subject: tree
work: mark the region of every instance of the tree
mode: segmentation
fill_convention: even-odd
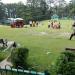
[[[74,75],[75,73],[75,52],[65,52],[61,54],[60,58],[57,62],[56,66],[56,70],[57,74],[66,75]]]
[[[39,7],[40,5],[40,1],[42,0],[27,0],[27,5],[31,7]]]
[[[11,56],[11,60],[13,63],[14,67],[18,68],[17,67],[19,66],[22,67],[26,69],[28,68],[27,59],[29,50],[26,48],[19,48],[17,49],[13,51],[12,50]]]
[[[41,20],[46,19],[47,15],[46,12],[47,14],[48,7],[46,1],[47,0],[27,0],[27,6],[31,8],[28,9],[30,9],[32,17],[32,19],[36,20],[40,20],[43,19]]]
[[[55,12],[53,13],[59,14],[57,15],[61,18],[64,17],[66,12],[64,10],[66,6],[66,4],[65,0],[56,0],[54,3]]]
[[[1,1],[1,0],[0,1],[0,19],[6,18],[5,17],[5,10],[4,5]]]
[[[7,4],[3,5],[1,2],[0,11],[1,11],[0,14],[3,14],[1,15],[0,16],[2,16],[3,19],[3,17],[10,18],[8,17],[13,18],[20,17],[24,19],[26,24],[27,23],[28,23],[29,20],[39,20],[50,19],[50,17],[54,14],[56,14],[61,18],[65,16],[67,17],[68,16],[74,16],[75,14],[75,9],[73,5],[74,5],[72,1],[71,2],[70,4],[66,4],[65,0],[27,0],[27,4],[25,5],[21,2],[20,2],[16,4]],[[5,12],[6,16],[4,14]]]
[[[15,4],[5,4],[5,6],[7,18],[15,18],[16,16],[16,8],[17,4],[13,3]]]
[[[69,3],[70,10],[70,14],[73,14],[70,16],[75,16],[75,0],[71,0],[70,5]]]

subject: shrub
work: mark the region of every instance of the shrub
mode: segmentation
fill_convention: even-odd
[[[28,68],[27,59],[29,50],[26,48],[19,48],[17,49],[13,51],[12,51],[11,55],[11,59],[15,68],[19,67],[18,66],[22,67],[26,69]]]
[[[60,57],[61,58],[57,60],[56,66],[56,70],[57,74],[66,75],[75,75],[75,52],[67,51],[68,52],[63,52]]]

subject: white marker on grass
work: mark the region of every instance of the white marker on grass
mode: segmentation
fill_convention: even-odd
[[[46,54],[49,55],[47,54],[51,54],[51,52],[47,52]]]

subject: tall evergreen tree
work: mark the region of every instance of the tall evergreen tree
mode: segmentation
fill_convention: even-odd
[[[1,0],[0,1],[0,19],[1,19],[5,18],[5,12],[4,5],[1,1]]]

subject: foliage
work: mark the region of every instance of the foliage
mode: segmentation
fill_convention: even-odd
[[[9,57],[10,51],[8,48],[5,52],[4,50],[7,48],[5,47],[0,47],[0,62],[6,58],[8,55]]]
[[[57,71],[56,69],[57,73],[57,74],[68,75],[74,75],[75,73],[75,52],[71,52],[69,51],[67,52],[63,52],[60,57],[60,58],[57,62],[56,67]]]
[[[29,20],[42,20],[51,19],[51,17],[53,14],[57,14],[60,18],[67,17],[71,18],[70,17],[72,18],[75,14],[75,2],[72,2],[75,0],[72,0],[68,3],[65,2],[65,0],[27,0],[27,1],[26,5],[21,2],[17,3],[7,4],[2,4],[4,3],[0,2],[0,16],[1,20],[3,18],[9,18],[13,17],[11,18],[19,17],[24,19],[25,20],[25,24],[29,22]]]
[[[6,58],[5,53],[0,52],[0,61],[1,61]]]
[[[10,55],[11,51],[9,49],[6,51],[5,52],[3,47],[3,51],[1,48],[0,55],[0,63],[2,61]]]
[[[1,1],[1,0],[0,1],[0,20],[5,18],[5,10],[4,5]]]
[[[27,69],[28,67],[27,61],[28,53],[29,50],[26,48],[19,48],[15,50],[11,53],[11,59],[13,63],[14,67],[18,68],[17,67],[19,66],[24,68]]]

